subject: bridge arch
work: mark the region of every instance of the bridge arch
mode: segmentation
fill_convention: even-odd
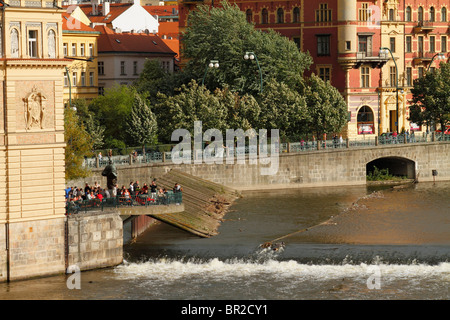
[[[371,161],[366,164],[366,174],[369,174],[369,172],[373,172],[375,167],[379,169],[388,169],[390,174],[397,176],[404,176],[410,179],[416,179],[416,168],[415,161],[411,160],[407,158],[395,156],[386,156],[375,159]]]

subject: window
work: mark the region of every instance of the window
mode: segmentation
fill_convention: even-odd
[[[372,36],[364,35],[359,35],[358,38],[358,52],[362,52],[367,54],[366,55],[372,50]]]
[[[395,53],[393,52],[397,51],[395,49],[396,45],[394,44],[396,44],[395,37],[391,37],[390,40],[390,48],[391,52]]]
[[[77,74],[78,73],[74,72],[72,74],[72,86],[77,86]]]
[[[396,87],[397,81],[396,82],[397,78],[396,68],[395,66],[391,66],[390,69],[390,86],[392,87]]]
[[[345,50],[351,50],[351,41],[346,41],[345,44]]]
[[[441,36],[441,52],[447,52],[447,36]]]
[[[85,72],[81,72],[81,86],[84,86],[82,87],[86,86],[86,74]]]
[[[447,20],[447,11],[446,7],[442,7],[441,12],[441,22],[446,22]]]
[[[89,84],[92,88],[94,85],[94,72],[90,72],[89,75]]]
[[[435,52],[435,36],[430,36],[429,39],[429,51],[431,52]]]
[[[28,51],[29,57],[36,58],[37,58],[38,54],[37,53],[37,31],[35,30],[29,30],[28,33]]]
[[[294,37],[293,40],[299,50],[301,49],[301,44],[300,37]]]
[[[412,52],[412,37],[410,36],[406,36],[405,41],[405,52]]]
[[[296,6],[293,10],[293,17],[292,22],[294,23],[296,23],[300,22],[300,9],[297,7]]]
[[[359,10],[359,21],[369,21],[371,15],[369,9],[369,3],[363,3],[362,2],[361,7]]]
[[[138,69],[137,71],[138,67],[138,63],[137,61],[133,61],[133,75],[138,75]]]
[[[394,9],[389,9],[389,21],[395,21],[395,13]]]
[[[424,76],[424,67],[419,67],[418,70],[418,77],[421,78]]]
[[[104,95],[104,87],[103,86],[99,86],[98,89],[98,94],[100,95]]]
[[[94,56],[94,48],[92,43],[90,43],[89,46],[89,56],[92,57]]]
[[[278,8],[277,11],[277,23],[284,23],[284,10],[282,8]]]
[[[357,117],[358,134],[373,134],[375,133],[374,128],[374,114],[371,108],[367,106],[362,106],[358,112]]]
[[[423,36],[418,36],[418,52],[422,54],[424,50],[423,41],[424,37],[423,39]]]
[[[67,72],[64,72],[64,86],[67,87],[68,87],[69,83],[68,85],[68,76]]]
[[[76,44],[72,44],[72,56],[76,56],[77,55],[77,51]]]
[[[63,51],[64,57],[67,57],[68,55],[68,45],[69,44],[65,43],[63,45]]]
[[[84,57],[85,55],[85,44],[80,44],[80,56]]]
[[[361,86],[362,88],[366,88],[370,87],[370,68],[368,67],[361,67],[360,71],[361,73]]]
[[[419,6],[418,11],[418,20],[419,22],[423,22],[423,7]]]
[[[98,61],[98,74],[100,75],[104,75],[104,62],[102,61]]]
[[[409,5],[406,9],[405,14],[405,19],[407,22],[411,22],[412,20],[412,13],[411,8]]]
[[[326,56],[330,55],[330,36],[328,35],[321,35],[317,36],[317,47],[318,45],[317,52],[318,56]]]
[[[406,70],[406,85],[408,86],[412,86],[412,69],[411,67],[407,67]]]
[[[435,20],[435,9],[434,7],[430,7],[429,14],[429,20],[430,22],[434,22]]]
[[[268,24],[268,10],[264,8],[262,11],[261,16],[262,21],[260,22],[263,24]]]
[[[317,10],[316,11],[316,22],[327,22],[331,21],[331,9],[328,9],[328,5],[327,3],[323,3],[319,5],[319,9]]]
[[[331,68],[329,67],[319,67],[319,76],[322,80],[326,82],[326,81],[330,81]]]
[[[120,74],[122,75],[126,75],[125,70],[125,61],[121,61],[120,64]]]
[[[252,23],[253,18],[251,9],[247,9],[249,10],[246,10],[246,18],[248,23]]]

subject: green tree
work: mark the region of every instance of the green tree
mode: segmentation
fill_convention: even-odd
[[[147,144],[155,144],[157,140],[157,125],[155,116],[145,102],[137,92],[135,92],[134,97],[134,101],[131,109],[131,113],[126,120],[125,127],[125,132],[128,138],[129,145],[136,146],[144,146]]]
[[[205,84],[208,88],[224,87],[228,85],[231,90],[244,94],[257,94],[260,90],[260,74],[256,61],[244,60],[244,54],[248,51],[254,52],[259,62],[264,83],[271,77],[275,77],[277,81],[292,85],[300,80],[305,69],[309,68],[312,63],[311,57],[306,53],[300,52],[294,42],[272,30],[264,31],[256,30],[253,25],[247,22],[245,14],[236,6],[225,1],[221,3],[222,7],[210,7],[206,5],[198,6],[196,10],[191,12],[188,18],[189,23],[183,38],[184,47],[183,54],[188,61],[183,71],[201,83],[206,73]],[[207,67],[211,59],[218,59],[220,67],[213,70]]]
[[[327,83],[313,73],[311,76],[299,85],[298,89],[301,95],[305,97],[307,106],[308,120],[305,130],[307,132],[314,133],[318,139],[322,138],[323,134],[328,133],[335,133],[340,132],[347,122],[348,116],[348,112],[346,103],[339,91],[327,81]]]
[[[285,139],[289,137],[296,138],[305,132],[305,126],[309,117],[305,98],[299,94],[296,90],[290,88],[287,84],[278,82],[274,78],[267,84],[262,94],[257,98],[261,111],[257,123],[254,127],[269,129],[280,129],[280,138]]]
[[[441,63],[439,69],[437,69],[433,72],[429,72],[424,76],[415,80],[413,89],[411,89],[412,96],[409,120],[419,125],[431,125],[434,123],[439,123],[442,129],[450,124],[450,63]]]
[[[72,107],[76,108],[77,114],[80,120],[83,124],[87,132],[90,136],[92,140],[94,150],[102,147],[104,143],[103,138],[104,140],[104,135],[105,127],[101,126],[98,120],[95,116],[94,112],[90,111],[88,103],[85,98],[81,98],[72,100]]]
[[[226,122],[227,110],[215,95],[203,86],[199,86],[196,81],[192,80],[188,85],[182,85],[177,95],[171,96],[167,96],[163,94],[159,94],[159,102],[155,107],[155,113],[158,115],[159,139],[165,142],[170,142],[172,133],[176,129],[188,129],[193,136],[194,121],[202,121],[203,130],[214,128],[222,131],[226,129]]]
[[[83,166],[84,156],[92,156],[92,141],[90,136],[87,132],[81,120],[77,115],[75,110],[71,108],[65,108],[64,118],[65,138],[66,145],[65,154],[65,176],[66,180],[70,180],[80,178],[87,177],[90,173],[88,169]]]
[[[130,115],[134,100],[136,90],[132,86],[116,85],[113,87],[105,90],[105,94],[94,99],[92,101],[90,105],[90,109],[95,115],[96,120],[98,120],[100,126],[105,128],[104,134],[105,148],[116,148],[121,146],[127,141],[127,136],[125,131],[126,121]]]

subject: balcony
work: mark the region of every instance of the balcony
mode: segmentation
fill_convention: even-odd
[[[414,31],[415,33],[419,33],[426,32],[424,33],[430,32],[435,29],[434,23],[436,22],[432,21],[419,21],[415,27],[414,26]]]
[[[380,53],[378,51],[374,52],[357,52],[356,55],[356,60],[354,66],[354,68],[359,68],[361,65],[366,64],[371,64],[372,68],[379,68],[383,66],[390,58],[389,54]]]
[[[436,52],[423,52],[419,51],[412,54],[413,61],[415,65],[420,64],[425,64],[430,63],[433,58],[434,55],[436,55]]]
[[[184,4],[201,4],[205,2],[204,0],[182,0],[181,3]]]

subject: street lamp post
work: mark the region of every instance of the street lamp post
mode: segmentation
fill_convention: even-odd
[[[69,70],[67,66],[65,66],[65,68],[67,76],[69,87],[69,106],[73,105],[72,104],[71,93],[71,83],[69,74]],[[84,61],[91,62],[94,60],[92,59],[94,58],[90,57],[87,59],[71,57],[64,57],[65,59],[74,60]]]
[[[440,60],[445,60],[446,58],[444,53],[438,53],[433,56],[427,69],[427,73],[429,71],[432,64],[435,59]]]
[[[204,75],[202,81],[202,86],[204,85],[204,81],[208,70],[210,68],[218,68],[219,66],[219,61],[217,60],[210,60],[210,62],[206,67]]]
[[[389,52],[395,65],[396,73],[396,127],[397,135],[399,132],[399,108],[398,93],[399,89],[398,84],[398,69],[397,64],[391,50],[390,49],[386,47],[382,47],[381,49],[380,47],[380,54],[387,54],[387,52]]]
[[[262,74],[259,62],[255,53],[253,52],[246,52],[244,56],[245,61],[246,60],[250,59],[251,60],[255,60],[257,64],[260,75],[260,91],[262,94],[263,88],[263,83]]]

